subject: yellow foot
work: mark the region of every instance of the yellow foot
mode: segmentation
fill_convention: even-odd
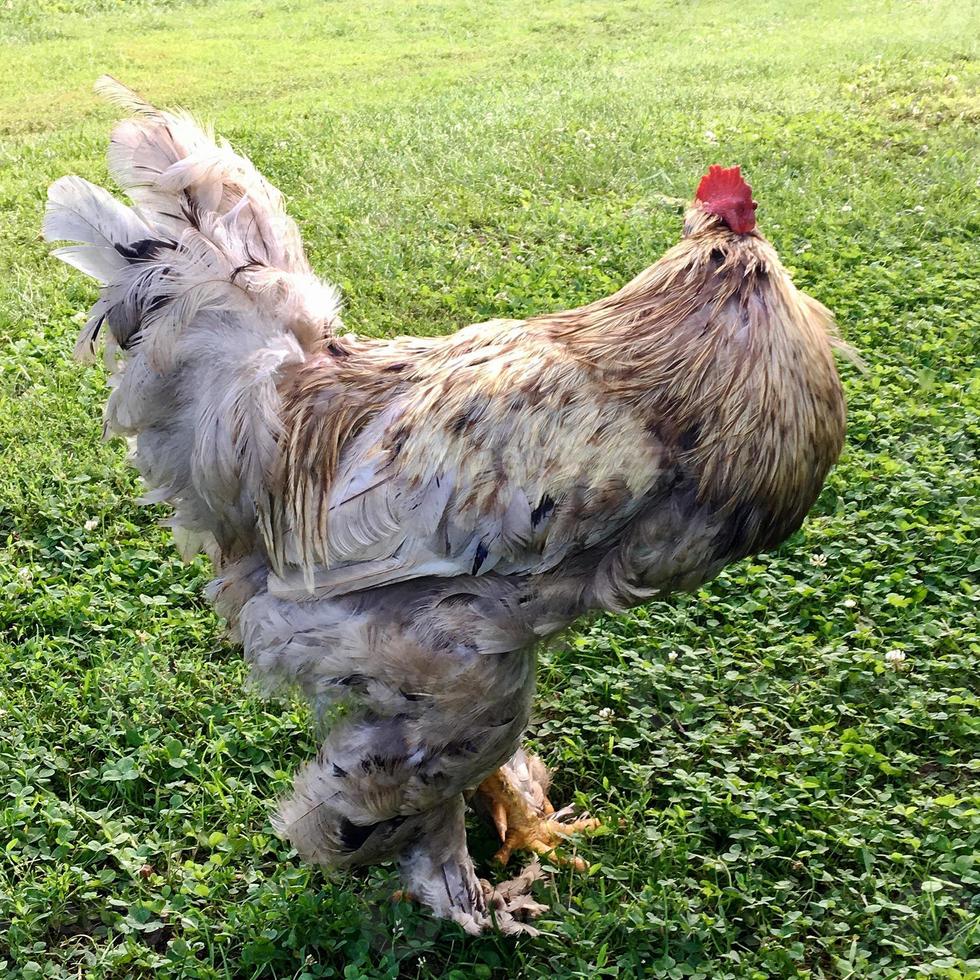
[[[522,749],[508,762],[479,786],[478,791],[500,836],[502,846],[494,857],[497,862],[506,864],[514,851],[526,850],[570,864],[579,870],[584,870],[588,864],[578,856],[569,858],[555,852],[561,845],[566,843],[570,835],[596,829],[601,823],[594,818],[561,819],[562,814],[556,814],[546,794],[549,779],[546,768],[535,756],[527,756]]]

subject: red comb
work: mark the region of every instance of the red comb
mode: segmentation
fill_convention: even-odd
[[[711,165],[707,174],[702,177],[696,192],[695,199],[703,204],[706,210],[721,217],[732,230],[742,234],[752,231],[755,226],[754,212],[757,205],[752,199],[751,188],[742,177],[739,166],[725,168],[719,165]]]

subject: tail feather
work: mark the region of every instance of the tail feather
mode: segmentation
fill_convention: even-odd
[[[197,224],[199,214],[224,216],[234,212],[249,237],[255,259],[285,271],[307,273],[309,269],[298,228],[284,211],[282,194],[261,175],[250,161],[234,152],[226,141],[218,140],[187,113],[160,111],[107,75],[97,83],[97,91],[140,115],[123,121],[113,130],[108,155],[110,174],[154,224],[176,236]]]
[[[107,430],[134,438],[134,459],[149,486],[151,500],[167,499],[177,508],[173,522],[184,535],[229,560],[248,553],[270,535],[265,505],[276,465],[279,416],[278,373],[316,349],[340,324],[338,294],[310,272],[297,227],[285,213],[282,196],[251,164],[185,114],[160,111],[108,77],[99,81],[98,90],[138,114],[115,128],[109,153],[110,170],[136,206],[129,208],[106,191],[78,177],[64,177],[51,186],[43,230],[46,240],[76,242],[55,250],[54,255],[98,280],[102,289],[76,344],[76,355],[89,359],[104,334],[113,390],[106,408]]]
[[[92,245],[76,245],[61,247],[53,250],[51,254],[103,284],[109,283],[116,273],[125,270],[127,263],[114,248]]]
[[[103,248],[115,252],[115,245],[149,237],[150,231],[146,223],[131,209],[122,204],[106,191],[77,176],[65,176],[56,181],[49,189],[47,209],[43,224],[43,235],[48,240],[66,240]]]
[[[291,331],[306,349],[317,342],[338,322],[339,299],[334,289],[311,274],[297,227],[284,211],[282,195],[247,161],[185,114],[159,111],[108,75],[98,81],[97,90],[140,115],[118,124],[109,148],[110,171],[137,206],[128,208],[103,189],[72,175],[52,184],[43,229],[46,240],[78,242],[56,250],[53,254],[99,281],[105,288],[77,344],[80,357],[90,356],[107,320],[118,345],[127,350],[136,339],[146,342],[153,362],[162,368],[171,360],[179,333],[203,311],[261,319],[272,333]]]
[[[106,74],[101,76],[96,80],[94,88],[97,93],[108,101],[130,112],[153,116],[160,116],[159,111],[133,90],[126,86],[110,75]]]

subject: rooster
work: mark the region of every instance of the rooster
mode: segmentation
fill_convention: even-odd
[[[108,167],[133,207],[75,176],[50,187],[45,238],[77,242],[53,253],[99,281],[102,290],[78,341],[77,354],[90,359],[102,337],[113,389],[105,410],[107,431],[128,437],[151,502],[168,502],[177,543],[185,554],[207,553],[216,572],[208,591],[264,690],[299,689],[321,718],[341,701],[315,758],[301,769],[273,821],[304,860],[337,869],[394,859],[407,894],[474,934],[494,923],[505,932],[533,931],[528,920],[543,909],[529,894],[538,866],[495,888],[477,877],[467,846],[463,813],[475,790],[501,833],[503,862],[515,849],[551,853],[568,834],[594,825],[552,810],[546,768],[520,746],[533,699],[536,647],[590,610],[617,611],[705,583],[729,563],[776,546],[799,528],[843,446],[845,405],[832,351],[837,342],[830,312],[794,286],[773,249],[756,229],[755,204],[738,168],[710,167],[685,215],[682,241],[618,292],[578,308],[521,320],[497,319],[436,338],[365,339],[343,331],[337,291],[314,276],[280,195],[247,161],[184,114],[159,111],[108,77],[97,88],[136,114],[112,132]]]

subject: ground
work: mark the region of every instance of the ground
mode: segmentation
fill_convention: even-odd
[[[932,2],[550,2],[226,0],[214,3],[6,0],[0,10],[0,962],[16,977],[376,977],[963,978],[980,976],[980,736],[977,619],[978,312],[977,73],[975,5]],[[537,939],[472,938],[390,899],[391,871],[332,877],[299,865],[269,829],[270,803],[314,747],[305,708],[244,691],[245,670],[201,596],[207,569],[180,565],[155,510],[140,509],[121,444],[98,442],[105,377],[70,361],[72,338],[95,292],[82,276],[49,259],[38,235],[47,183],[70,171],[101,182],[111,110],[90,93],[105,70],[164,104],[184,104],[211,119],[285,191],[319,270],[344,288],[350,327],[366,333],[435,332],[495,316],[514,317],[584,302],[616,288],[677,239],[681,207],[709,162],[742,163],[760,203],[758,219],[801,285],[837,312],[843,333],[866,358],[867,373],[842,365],[851,408],[847,449],[808,524],[777,553],[739,564],[697,595],[589,623],[544,653],[532,742],[558,772],[553,797],[599,814],[610,830],[578,846],[588,871],[558,867],[540,895],[552,904]],[[475,823],[472,835],[484,872],[495,842]]]

